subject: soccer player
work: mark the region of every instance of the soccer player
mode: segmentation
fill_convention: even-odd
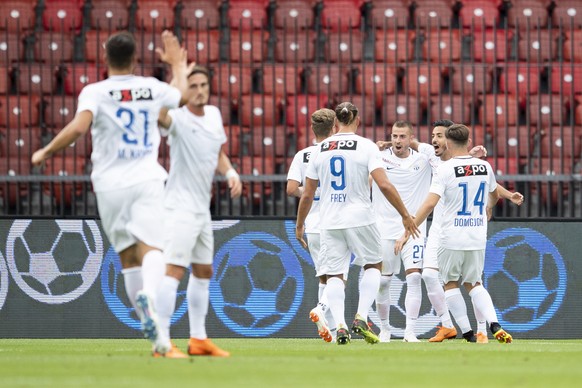
[[[233,168],[222,146],[227,140],[219,108],[208,104],[209,96],[209,73],[205,67],[195,66],[188,75],[188,103],[180,109],[162,111],[159,121],[160,126],[168,129],[169,137],[171,166],[168,180],[166,185],[165,208],[165,225],[166,239],[164,247],[164,255],[166,262],[166,273],[161,282],[158,293],[158,312],[162,329],[162,340],[166,348],[170,346],[170,320],[175,308],[178,285],[190,265],[192,270],[188,284],[187,295],[190,331],[188,354],[193,355],[228,357],[230,353],[217,347],[207,336],[205,325],[209,304],[209,284],[213,271],[214,244],[210,210],[212,184],[215,171],[225,176],[233,198],[240,196],[242,187],[238,173]],[[166,357],[181,358],[188,357],[174,346],[170,352],[166,353]],[[155,356],[163,356],[161,352]]]
[[[490,295],[482,285],[482,278],[487,232],[487,207],[497,202],[498,198],[495,177],[488,162],[470,156],[467,151],[470,130],[462,124],[454,124],[445,130],[447,149],[451,158],[438,167],[429,194],[417,213],[415,221],[418,225],[424,221],[440,200],[444,201],[440,224],[440,245],[438,249],[438,260],[443,278],[447,303],[456,319],[465,339],[470,342],[476,342],[476,338],[470,326],[466,312],[466,306],[459,288],[460,278],[468,292],[476,309],[482,314],[489,323],[492,334],[501,343],[512,343],[512,337],[499,324]]]
[[[315,151],[323,140],[332,135],[335,125],[336,116],[333,110],[324,108],[316,111],[311,115],[311,129],[314,133],[316,138],[316,144],[306,148],[296,153],[290,166],[287,178],[287,194],[290,196],[301,197],[305,182],[305,174],[309,161],[311,153]],[[321,273],[321,265],[319,256],[320,244],[319,217],[319,188],[315,195],[313,204],[305,221],[305,230],[307,238],[308,249],[314,263],[316,275],[319,279],[318,297],[318,301],[321,300],[326,283],[326,279],[325,275]],[[336,333],[336,325],[330,310],[328,309],[325,315],[327,325],[319,320],[315,314],[310,317],[316,320],[315,322],[318,327],[318,334],[327,342],[332,342]],[[324,329],[329,326],[329,331]]]
[[[47,145],[32,155],[32,165],[38,165],[55,153],[67,147],[91,128],[93,149],[91,157],[93,167],[91,178],[103,227],[109,240],[120,257],[127,295],[141,320],[145,337],[155,343],[158,338],[159,329],[154,307],[155,294],[164,272],[162,229],[160,223],[163,212],[162,206],[164,182],[168,174],[158,162],[158,152],[160,137],[157,122],[160,109],[177,107],[186,102],[184,96],[187,89],[185,68],[172,68],[175,87],[151,77],[134,76],[133,72],[136,62],[136,41],[130,33],[121,32],[111,36],[105,44],[105,56],[109,77],[105,80],[85,86],[79,95],[77,112],[73,120]],[[186,57],[186,53],[172,33],[164,30],[162,37],[164,49],[156,49],[162,60],[175,57]]]
[[[327,285],[324,290],[321,302],[310,312],[317,315],[322,322],[328,305],[338,326],[336,341],[341,345],[349,343],[350,337],[345,320],[345,292],[344,275],[348,272],[352,252],[356,257],[354,264],[364,266],[364,273],[360,283],[360,289],[357,313],[352,325],[352,331],[363,336],[368,343],[376,343],[380,340],[367,324],[368,311],[376,296],[379,288],[381,263],[380,237],[371,203],[368,178],[370,174],[384,195],[400,214],[406,231],[414,236],[418,236],[418,230],[395,188],[384,173],[378,148],[373,142],[355,134],[360,123],[360,116],[357,108],[347,101],[338,105],[335,110],[339,129],[337,133],[324,141],[311,155],[311,159],[307,170],[304,192],[299,203],[295,236],[306,249],[308,244],[304,241],[305,219],[312,205],[318,184],[320,184],[320,249],[321,273],[327,276]]]

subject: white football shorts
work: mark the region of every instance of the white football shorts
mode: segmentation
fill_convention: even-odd
[[[484,265],[485,250],[451,250],[441,247],[438,251],[438,259],[440,266],[440,271],[442,279],[445,284],[452,281],[458,281],[462,278],[463,283],[468,283],[475,285],[477,282],[482,283],[482,276]]]
[[[405,270],[412,269],[419,269],[423,267],[423,254],[425,246],[424,247],[425,240],[423,236],[415,239],[410,238],[404,246],[401,252],[397,255],[394,254],[394,247],[396,240],[381,240],[382,256],[382,275],[400,274],[401,264],[402,262]]]
[[[165,226],[165,234],[164,255],[166,263],[188,268],[192,264],[202,264],[209,265],[213,263],[214,247],[214,241],[211,217],[210,212],[202,213],[193,213],[178,209],[166,209]]]

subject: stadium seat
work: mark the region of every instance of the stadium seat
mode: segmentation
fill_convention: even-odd
[[[205,64],[219,61],[220,48],[219,43],[219,35],[218,31],[209,31],[193,30],[187,32],[185,35],[184,45],[188,53],[188,60],[196,62],[198,64]]]
[[[262,87],[263,93],[270,95],[274,95],[278,97],[284,97],[287,95],[293,95],[300,92],[302,67],[300,67],[288,64],[266,64],[259,68],[262,73],[261,79],[262,81]]]
[[[91,27],[95,29],[101,29],[105,31],[116,30],[122,30],[128,27],[129,12],[128,8],[132,0],[101,0],[91,2],[92,7],[91,11],[90,22]]]
[[[544,158],[534,158],[528,171],[529,174],[550,176],[561,175],[570,175],[573,171],[572,165],[573,161],[571,160],[563,160],[558,157],[549,158],[548,156]],[[556,181],[543,183],[538,186],[534,186],[534,192],[537,192],[539,187],[539,194],[543,203],[550,203],[556,206],[559,202],[563,202],[564,196],[568,195],[568,185]]]
[[[382,105],[382,117],[384,122],[391,124],[398,120],[405,120],[409,121],[413,124],[417,124],[421,122],[425,105],[419,98],[411,95],[385,95],[383,104]]]
[[[77,98],[73,96],[51,96],[44,99],[44,107],[43,124],[47,126],[47,127],[62,128],[70,122],[74,117],[76,113]]]
[[[69,64],[66,69],[66,74],[64,80],[64,89],[67,94],[77,96],[81,92],[82,88],[88,84],[96,82],[105,78],[103,72],[106,71],[104,66],[99,67],[92,64]]]
[[[334,65],[308,66],[306,67],[304,72],[306,83],[306,92],[312,94],[326,94],[331,97],[337,94],[347,94],[349,86],[348,72],[351,70],[348,67],[335,64]]]
[[[473,103],[471,97],[460,95],[452,95],[444,94],[440,96],[434,96],[430,98],[429,112],[430,114],[428,120],[430,122],[440,119],[448,119],[454,122],[463,123],[471,123],[471,114]]]
[[[390,138],[389,134],[391,130],[392,124],[387,124],[385,129],[384,126],[366,126],[362,128],[358,131],[358,134],[375,142],[377,141],[386,140]]]
[[[223,124],[225,127],[231,123],[232,109],[232,101],[225,96],[215,95],[211,95],[209,101],[209,105],[213,105],[218,107],[221,113]]]
[[[357,30],[351,30],[344,32],[339,31],[327,34],[327,43],[325,46],[325,55],[327,61],[337,63],[344,63],[361,62],[364,43],[364,34]]]
[[[81,25],[83,16],[81,10],[81,1],[77,0],[66,1],[56,0],[47,0],[45,3],[45,8],[43,14],[43,26],[46,31],[66,32],[78,30]]]
[[[572,31],[567,31],[565,34],[566,38],[563,44],[563,52],[564,60],[570,62],[582,63],[582,30],[576,30]]]
[[[24,47],[22,41],[23,36],[15,33],[0,33],[0,64],[9,64],[14,61],[18,61],[24,57]]]
[[[273,159],[268,157],[254,156],[244,156],[240,158],[233,158],[232,162],[237,171],[241,175],[248,175],[256,177],[263,175],[271,175],[275,173],[275,164]],[[265,200],[272,193],[272,184],[269,182],[260,182],[255,181],[249,182],[243,178],[243,196],[247,198],[252,199],[253,203],[258,204]]]
[[[507,13],[507,19],[508,25],[513,27],[516,26],[520,29],[524,30],[529,28],[533,30],[538,27],[543,27],[547,26],[548,16],[547,3],[543,0],[519,0],[517,1],[512,1]]]
[[[294,95],[296,96],[291,96],[287,99],[286,110],[286,122],[289,126],[301,128],[310,128],[311,114],[315,111],[322,108],[329,108],[329,99],[327,95]]]
[[[499,30],[495,31],[489,30],[485,30],[481,31],[477,31],[473,34],[472,47],[473,59],[476,61],[483,61],[489,63],[501,62],[507,59],[511,50],[511,42],[513,38],[513,32],[510,30]]]
[[[11,78],[12,68],[5,66],[0,66],[0,94],[6,94],[10,89],[10,82]]]
[[[506,92],[512,95],[523,97],[529,94],[535,94],[539,92],[540,75],[541,71],[537,64],[529,63],[521,63],[507,63],[505,64],[499,77],[499,86],[501,92]]]
[[[26,126],[34,126],[38,125],[39,119],[39,112],[38,108],[39,100],[38,96],[31,96],[18,95],[14,96],[2,96],[0,99],[0,126],[5,126],[9,128],[22,128]]]
[[[61,177],[68,176],[80,176],[86,174],[85,169],[86,160],[84,158],[58,155],[47,160],[44,170],[44,175]],[[75,199],[79,198],[82,194],[83,186],[82,182],[48,182],[43,184],[45,194],[53,197],[57,206],[63,206],[70,207]]]
[[[281,107],[281,100],[275,96],[262,94],[260,95],[246,95],[241,97],[238,107],[239,119],[240,125],[251,127],[251,129],[261,127],[278,125],[280,121],[281,115],[280,109]]]
[[[166,29],[172,29],[174,25],[174,0],[151,0],[143,1],[144,0],[137,2],[138,6],[136,14],[136,25],[142,30],[160,32]]]
[[[423,28],[430,27],[448,27],[451,25],[451,21],[453,17],[453,10],[452,12],[450,1],[446,0],[432,0],[434,1],[421,2],[417,2],[417,6],[414,11],[414,21],[415,25]]]
[[[498,126],[493,137],[493,149],[487,151],[491,155],[503,158],[513,159],[532,158],[535,147],[535,133],[536,129],[525,126]]]
[[[506,95],[485,95],[481,97],[481,103],[479,109],[479,114],[480,122],[484,125],[488,125],[496,128],[507,125],[516,125],[520,112],[520,106],[517,100],[514,96]]]
[[[503,175],[515,175],[519,174],[519,163],[518,159],[511,157],[506,158],[502,157],[495,157],[491,156],[486,159],[491,165],[496,176],[497,180],[503,180]],[[509,183],[509,188],[513,188],[513,184]]]
[[[323,8],[321,16],[323,28],[334,32],[341,31],[346,31],[353,28],[359,28],[361,20],[361,12],[359,6],[354,2],[350,0],[323,0]]]
[[[582,93],[582,67],[574,66],[570,64],[564,64],[556,63],[550,65],[551,73],[551,78],[549,79],[550,85],[550,89],[552,93],[561,94],[564,96],[570,96],[571,93]]]
[[[31,172],[31,168],[30,159],[14,157],[2,157],[0,160],[0,175],[13,177],[20,176],[28,176]],[[15,206],[18,204],[19,200],[27,195],[28,185],[14,182],[0,183],[0,198],[4,198],[4,205]]]
[[[230,39],[229,43],[230,49],[230,61],[235,62],[250,63],[263,61],[266,55],[268,46],[268,34],[264,31],[260,30],[254,31],[233,31],[230,32]]]
[[[302,29],[302,28],[309,29],[313,27],[314,17],[313,2],[310,0],[286,0],[276,2],[276,7],[274,15],[274,23],[276,28],[289,30]]]
[[[225,125],[225,131],[227,138],[227,143],[223,145],[223,149],[230,158],[237,157],[241,155],[241,147],[240,143],[241,139],[241,132],[242,130],[240,126],[236,125]]]
[[[232,66],[228,64],[221,64],[211,69],[211,89],[212,93],[219,94],[225,96],[229,96],[234,99],[239,97],[239,95],[245,95],[250,93],[252,85],[252,72],[250,68],[238,66]]]
[[[259,29],[266,24],[267,17],[266,6],[266,2],[263,0],[238,0],[233,2],[229,2],[228,14],[229,26],[232,29],[248,30],[249,29]]]
[[[470,95],[487,93],[491,91],[493,82],[492,81],[491,68],[485,64],[466,64],[460,63],[458,64],[454,64],[445,71],[449,78],[451,83],[452,91],[457,94]]]
[[[575,124],[578,125],[582,125],[582,104],[579,103],[576,107],[575,110]],[[582,133],[582,130],[581,131]]]
[[[523,31],[519,34],[518,53],[518,59],[523,61],[534,62],[543,62],[555,59],[558,51],[558,36],[556,32],[544,30],[533,30],[528,33]]]
[[[456,62],[460,60],[462,47],[460,30],[432,29],[424,32],[422,36],[423,41],[422,46],[423,58],[428,61],[445,63]]]
[[[17,91],[24,94],[48,94],[54,92],[56,87],[57,82],[56,75],[57,67],[51,64],[41,64],[37,63],[25,64],[24,63],[19,65],[16,70],[16,79],[18,82],[18,87]]]
[[[580,134],[572,126],[563,126],[555,125],[544,128],[541,133],[540,142],[540,155],[544,158],[549,157],[560,158],[564,158],[566,163],[571,163],[573,159],[579,159],[582,151]]]
[[[0,30],[6,30],[10,32],[20,32],[20,31],[33,29],[35,24],[35,9],[36,0],[22,0],[18,1],[10,0],[6,0],[1,3],[3,8],[2,14],[3,16],[0,25]]]
[[[552,12],[552,22],[553,26],[557,26],[561,25],[567,28],[572,25],[577,28],[582,26],[582,3],[578,0],[560,0],[552,2],[555,6]]]
[[[107,32],[99,30],[90,30],[85,33],[85,60],[91,62],[98,62],[103,63],[105,51],[105,44],[109,36]],[[137,51],[141,51],[141,47],[140,49]]]
[[[459,15],[461,21],[461,25],[466,28],[471,28],[475,30],[479,30],[495,27],[499,20],[499,10],[496,0],[485,1],[483,0],[463,0]]]
[[[359,94],[364,94],[368,96],[375,96],[375,103],[378,108],[382,105],[383,95],[395,93],[397,80],[396,74],[396,70],[393,66],[377,63],[365,63],[358,67],[355,80],[355,92]]]
[[[373,27],[379,29],[386,29],[405,28],[409,23],[409,10],[406,1],[400,0],[375,0],[370,2],[373,6],[371,13],[371,22]]]
[[[397,63],[398,62],[406,61],[414,57],[414,45],[415,33],[407,30],[399,30],[395,31],[386,30],[382,31],[377,31],[375,35],[375,60],[381,62]]]
[[[491,136],[491,131],[490,127],[485,126],[481,125],[473,125],[469,126],[470,133],[469,131],[469,137],[474,145],[481,145],[486,146],[489,144],[489,140]]]
[[[286,32],[278,30],[275,47],[275,57],[276,61],[280,62],[297,63],[310,62],[314,60],[315,52],[315,34],[311,31],[290,31]]]
[[[54,65],[64,62],[68,62],[72,61],[73,55],[73,42],[71,36],[68,34],[52,33],[45,33],[36,35],[36,42],[34,46],[34,53],[36,61],[38,61]]]
[[[535,125],[540,124],[543,128],[551,124],[562,124],[566,122],[566,110],[564,106],[564,100],[558,96],[554,95],[531,95],[526,102],[526,107],[525,111],[526,117],[531,125]]]
[[[137,34],[136,38],[137,42],[137,49],[138,61],[142,63],[152,64],[153,63],[161,63],[159,56],[154,50],[158,47],[162,47],[161,34],[156,32],[145,32]]]
[[[41,132],[39,128],[23,127],[22,129],[14,127],[3,129],[0,133],[0,155],[4,158],[14,158],[29,159],[32,154],[41,147]]]
[[[220,24],[220,16],[219,7],[220,3],[214,0],[182,0],[181,3],[182,7],[180,24],[183,29],[191,29],[203,31],[210,29],[218,28]]]
[[[376,103],[374,99],[367,96],[357,95],[346,95],[344,96],[339,96],[337,99],[338,102],[349,101],[355,105],[358,109],[363,125],[368,126],[374,126],[376,119]]]
[[[403,79],[403,85],[406,93],[410,93],[414,95],[423,97],[429,94],[438,94],[442,88],[442,68],[439,66],[424,64],[419,64],[411,63],[406,67]]]
[[[266,157],[274,159],[288,156],[288,152],[290,145],[288,133],[283,126],[274,126],[273,127],[265,128],[263,132],[259,127],[249,131],[248,136],[250,140],[248,146],[250,155],[255,156]]]

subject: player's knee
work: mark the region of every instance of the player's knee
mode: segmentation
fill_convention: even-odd
[[[427,268],[423,270],[422,275],[423,280],[427,283],[430,283],[435,281],[439,282],[439,272],[431,268]]]

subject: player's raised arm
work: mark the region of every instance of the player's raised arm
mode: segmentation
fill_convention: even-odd
[[[195,65],[195,63],[187,64],[187,52],[180,44],[177,37],[172,32],[165,30],[162,34],[162,38],[163,48],[155,48],[162,62],[169,64],[172,70],[172,79],[170,84],[180,90],[182,96],[180,102],[180,106],[184,105],[188,102],[188,98],[187,94],[188,90],[188,84],[187,79],[190,72]]]

